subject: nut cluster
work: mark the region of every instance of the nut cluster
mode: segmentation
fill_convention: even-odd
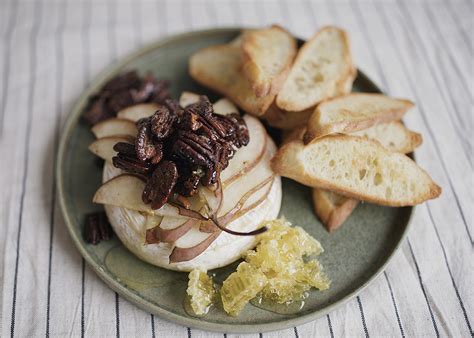
[[[110,224],[105,213],[103,212],[98,212],[86,215],[86,221],[84,229],[84,238],[86,242],[94,245],[98,244],[101,240],[109,240],[112,236],[113,232]]]
[[[131,71],[115,77],[106,83],[97,94],[90,99],[89,104],[83,116],[89,124],[93,125],[103,120],[116,116],[117,112],[131,105],[148,102],[163,104],[165,100],[170,99],[170,94],[168,89],[169,85],[168,81],[164,80],[158,80],[151,74],[147,74],[141,79],[136,71]]]
[[[214,113],[212,105],[206,96],[201,96],[199,101],[184,108],[172,100],[167,100],[152,116],[140,120],[136,123],[138,132],[135,144],[117,143],[114,148],[119,153],[113,159],[114,166],[127,172],[139,175],[146,179],[146,185],[142,196],[144,203],[150,203],[153,209],[158,209],[166,203],[173,194],[189,197],[195,194],[199,185],[208,186],[215,185],[219,180],[221,171],[227,167],[237,148],[247,145],[249,141],[249,134],[246,124],[239,114],[219,115]]]

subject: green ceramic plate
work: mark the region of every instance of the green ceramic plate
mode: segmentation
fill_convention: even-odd
[[[171,321],[184,325],[201,329],[225,332],[260,332],[287,328],[310,321],[329,312],[353,297],[381,272],[405,236],[412,213],[412,208],[391,208],[365,204],[359,206],[340,230],[329,235],[314,215],[312,209],[310,189],[289,180],[283,179],[283,200],[281,212],[293,223],[302,227],[321,242],[326,251],[320,256],[320,260],[332,281],[331,289],[323,292],[313,291],[301,311],[295,314],[278,314],[248,304],[239,317],[229,317],[217,306],[206,316],[198,319],[187,315],[182,305],[187,284],[187,274],[165,270],[142,262],[133,255],[116,239],[94,246],[86,244],[81,236],[85,215],[101,208],[91,202],[92,196],[101,183],[101,169],[87,147],[94,140],[89,128],[80,121],[80,116],[90,95],[95,92],[111,77],[126,70],[137,69],[141,72],[152,71],[159,77],[171,79],[173,94],[176,98],[182,90],[188,90],[215,96],[207,90],[195,84],[187,74],[187,63],[189,56],[200,48],[229,41],[238,34],[238,29],[215,29],[184,34],[168,38],[142,49],[106,69],[81,96],[69,115],[61,140],[57,170],[57,182],[62,210],[66,224],[77,247],[87,262],[100,278],[119,294],[143,309]],[[356,91],[375,92],[380,90],[360,71],[354,86]],[[222,280],[235,268],[235,264],[229,267],[215,270],[217,281]]]

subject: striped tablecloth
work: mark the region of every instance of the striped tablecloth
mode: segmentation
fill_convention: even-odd
[[[417,159],[443,188],[442,196],[419,207],[407,239],[384,273],[357,297],[344,306],[313,322],[286,330],[260,335],[266,337],[363,336],[472,336],[474,322],[473,175],[473,1],[301,1],[226,1],[68,0],[1,0],[0,5],[0,238],[1,336],[97,336],[220,337],[224,335],[186,328],[163,320],[141,310],[112,291],[87,267],[70,239],[58,208],[53,173],[61,127],[73,103],[95,75],[113,61],[145,44],[174,33],[220,26],[257,26],[278,23],[288,28],[296,35],[307,38],[319,27],[328,24],[338,24],[350,33],[356,64],[391,95],[409,98],[416,102],[418,108],[408,114],[405,120],[409,127],[424,134],[424,144],[417,152]]]

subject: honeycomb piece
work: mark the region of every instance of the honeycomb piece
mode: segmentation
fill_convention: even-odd
[[[233,316],[238,315],[245,305],[261,291],[267,283],[267,279],[263,273],[246,262],[241,262],[237,268],[237,271],[231,274],[224,282],[220,291],[224,310],[229,314]]]
[[[290,223],[284,220],[273,220],[266,224],[270,230],[260,236],[260,241],[255,250],[248,251],[246,255],[246,261],[250,264],[264,273],[268,280],[268,282],[262,291],[262,295],[264,299],[283,304],[304,299],[307,291],[312,287],[322,290],[329,288],[330,281],[323,272],[318,260],[311,260],[307,263],[305,259],[308,255],[319,255],[323,250],[319,242],[313,238],[300,227],[291,227]]]
[[[208,276],[205,271],[196,269],[190,272],[187,293],[189,297],[191,307],[195,314],[199,315],[203,315],[207,313],[212,303],[215,296],[216,292],[214,288],[212,278]]]

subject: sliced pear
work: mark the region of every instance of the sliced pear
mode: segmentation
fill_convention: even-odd
[[[223,191],[221,183],[215,190],[212,190],[208,187],[200,187],[198,192],[201,199],[205,201],[204,206],[207,215],[210,216],[217,214],[220,209],[222,205],[223,197]]]
[[[155,103],[142,103],[144,104],[139,104],[128,107],[122,110],[117,113],[117,117],[122,119],[126,119],[135,122],[143,118],[149,117],[155,113],[159,109],[159,105]]]
[[[180,96],[179,101],[179,105],[184,108],[188,106],[189,105],[199,102],[200,96],[197,94],[192,92],[184,91],[183,91]]]
[[[106,182],[97,190],[93,198],[93,203],[112,205],[120,207],[124,207],[131,210],[142,212],[152,215],[153,211],[150,207],[142,201],[142,194],[146,183],[138,177],[126,174],[117,176]]]
[[[274,180],[274,176],[270,176],[265,180],[252,188],[246,193],[244,194],[235,206],[226,213],[218,218],[219,224],[224,225],[228,224],[242,215],[247,212],[253,209],[262,203],[266,199],[272,188]],[[211,221],[207,221],[205,222],[201,222],[200,229],[201,232],[206,232],[210,233],[218,230],[215,224]]]
[[[257,186],[274,175],[270,165],[270,160],[274,155],[276,151],[276,147],[272,140],[267,140],[267,148],[265,154],[257,166],[256,166],[245,175],[243,175],[237,179],[231,184],[225,187],[224,189],[222,205],[218,216],[220,217],[226,214],[235,207],[245,194],[247,194],[252,188]]]
[[[250,171],[261,159],[265,153],[267,142],[266,130],[260,121],[256,118],[247,114],[243,117],[246,123],[249,131],[249,143],[244,147],[237,150],[233,158],[229,162],[228,166],[221,174],[221,179],[224,188],[238,178]]]
[[[159,241],[171,243],[176,241],[189,231],[195,225],[197,221],[193,219],[186,219],[174,217],[164,217],[162,222],[159,227],[155,228],[155,234]]]
[[[214,226],[209,225],[209,231],[204,231],[205,229],[204,223],[201,223],[201,226],[192,226],[185,235],[176,240],[175,245],[169,258],[171,264],[173,263],[191,260],[198,256],[206,250],[218,237],[222,231]],[[241,215],[259,206],[263,202],[264,202],[270,192],[274,179],[273,177],[266,185],[267,188],[258,190],[265,192],[257,198],[259,199],[255,201],[248,207],[241,210],[243,213],[236,213],[232,220],[237,219]]]
[[[240,210],[249,210],[262,202],[271,189],[272,183],[274,178],[274,174],[270,167],[269,161],[276,151],[276,145],[267,137],[269,139],[267,148],[265,154],[254,168],[245,175],[241,176],[229,185],[225,186],[223,193],[223,198],[217,215],[219,224],[226,225],[237,217],[242,214]],[[212,232],[216,230],[216,227],[211,221],[201,223],[201,231],[206,232]]]
[[[220,234],[220,232],[206,233],[200,232],[198,228],[194,228],[175,242],[176,245],[173,249],[169,257],[170,263],[175,263],[184,261],[188,261],[196,257],[206,250],[212,243]],[[197,229],[194,231],[192,230]]]
[[[103,159],[108,162],[112,163],[112,159],[117,153],[113,148],[117,143],[122,142],[129,143],[133,143],[133,137],[122,135],[124,136],[112,136],[101,138],[96,140],[91,144],[90,144],[88,149],[97,156]]]
[[[189,219],[189,215],[183,215],[179,208],[171,205],[167,203],[159,209],[155,210],[151,209],[150,205],[146,204],[142,201],[142,194],[146,183],[136,176],[126,174],[122,174],[111,179],[103,184],[96,192],[93,198],[93,203],[111,205],[145,213],[149,215],[179,217]]]
[[[259,201],[264,201],[269,191],[267,187],[271,187],[274,176],[270,166],[270,160],[274,155],[276,151],[276,145],[269,139],[267,142],[267,150],[258,165],[247,174],[234,181],[231,185],[227,186],[223,192],[223,198],[222,205],[218,214],[220,223],[225,224],[236,218],[238,211],[242,209],[250,210],[250,208],[258,206]],[[170,262],[177,262],[190,260],[196,257],[207,249],[207,248],[217,237],[222,232],[210,223],[206,222],[200,222],[200,224],[196,225],[175,242],[175,247],[170,257]]]
[[[225,98],[221,98],[220,100],[216,101],[213,105],[214,113],[221,115],[227,115],[233,113],[239,113],[239,111],[235,104],[230,101],[229,99]]]
[[[135,137],[137,133],[137,129],[135,125],[132,121],[124,119],[115,118],[111,118],[100,122],[93,126],[91,129],[96,138],[100,139],[105,137],[116,136],[129,135],[127,136]]]
[[[157,229],[165,217],[152,215],[147,215],[146,217],[145,226],[146,230],[145,239],[145,243],[148,244],[155,244],[160,242],[159,238],[156,236],[156,232],[155,229]]]
[[[274,176],[270,176],[262,182],[248,191],[248,193],[242,196],[238,203],[230,210],[225,214],[219,217],[219,222],[224,225],[228,224],[243,214],[253,209],[262,203],[267,197],[271,190],[274,180]]]

